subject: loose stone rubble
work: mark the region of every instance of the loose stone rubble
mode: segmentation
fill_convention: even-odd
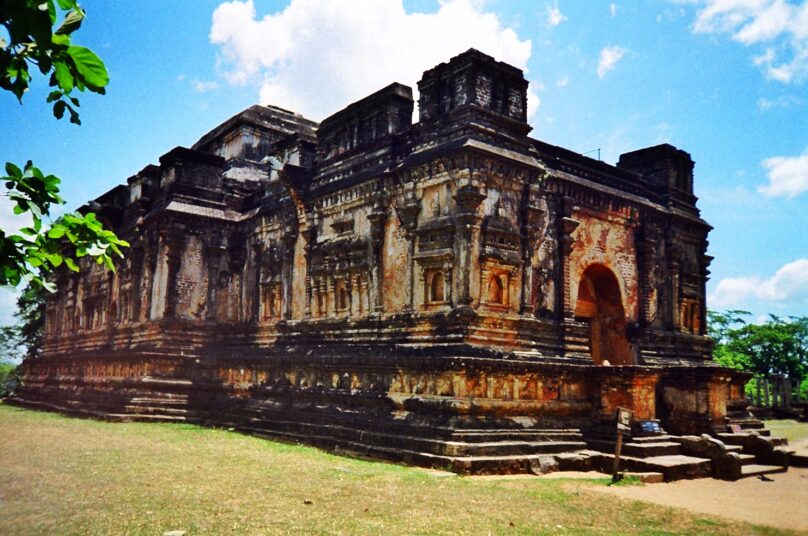
[[[657,452],[637,442],[637,458],[683,456],[675,436],[687,434],[691,452],[699,434],[727,433],[729,421],[760,427],[745,414],[744,375],[711,362],[711,342],[705,335],[705,289],[711,257],[706,254],[709,225],[700,217],[693,191],[693,162],[686,152],[666,144],[623,154],[615,167],[529,137],[523,72],[472,49],[425,72],[419,84],[418,122],[414,123],[412,89],[395,82],[318,123],[277,107],[252,106],[203,136],[192,148],[177,147],[92,203],[94,211],[132,245],[113,274],[86,260],[77,274],[63,269],[55,275],[59,291],[48,298],[42,359],[25,363],[25,385],[16,396],[17,403],[108,418],[202,422],[389,459],[468,472],[543,472],[557,468],[608,466],[608,450],[617,406],[632,409],[635,421],[659,421]],[[711,475],[710,456],[685,460],[685,476]]]

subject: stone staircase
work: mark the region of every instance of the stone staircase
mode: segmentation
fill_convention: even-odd
[[[762,428],[740,433],[720,433],[714,438],[688,436],[684,437],[664,434],[625,439],[621,451],[621,468],[637,472],[662,472],[666,481],[690,478],[696,478],[713,476],[730,480],[787,471],[788,457],[785,451],[775,456],[762,445],[767,444],[774,448],[784,444],[786,440],[768,437],[770,431]],[[588,447],[608,455],[612,460],[617,436],[601,431],[590,431],[585,435]],[[701,442],[703,448],[693,446],[693,442]],[[735,470],[725,469],[725,465],[735,466]]]
[[[463,474],[491,474],[536,472],[538,466],[549,463],[551,458],[584,450],[586,446],[578,429],[496,428],[458,428],[411,422],[408,412],[397,412],[393,415],[379,415],[377,419],[368,419],[365,413],[359,419],[347,412],[322,414],[311,411],[291,411],[287,408],[276,408],[252,401],[243,401],[227,413],[210,414],[213,424],[264,437],[307,444],[331,450],[415,465],[444,469]]]
[[[242,398],[223,395],[213,398],[196,395],[190,382],[179,380],[147,379],[148,385],[116,396],[85,390],[78,396],[66,397],[56,393],[48,400],[22,400],[22,405],[120,421],[187,422],[227,428],[268,438],[310,445],[333,451],[415,465],[443,469],[462,474],[544,473],[556,470],[595,470],[611,473],[616,436],[614,429],[544,428],[524,426],[533,419],[493,422],[469,420],[438,423],[435,419],[424,420],[423,415],[401,411],[369,411],[346,408],[326,408],[312,404],[289,404],[267,399]],[[786,471],[789,455],[783,440],[768,437],[769,432],[752,420],[746,423],[743,433],[717,433],[718,441],[690,436],[682,437],[665,434],[628,438],[623,442],[620,466],[622,471],[660,474],[667,481],[690,478],[715,477],[733,479]],[[722,468],[728,460],[733,470]]]

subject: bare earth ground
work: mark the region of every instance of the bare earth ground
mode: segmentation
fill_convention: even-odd
[[[733,482],[710,479],[686,480],[669,483],[651,484],[640,486],[600,486],[588,488],[600,493],[605,493],[628,499],[640,500],[657,504],[683,508],[696,513],[722,517],[728,519],[798,531],[808,532],[808,469],[792,468],[786,473],[767,475],[772,481],[765,481],[752,477]]]

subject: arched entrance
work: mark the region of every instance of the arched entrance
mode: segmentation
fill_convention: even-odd
[[[602,365],[606,361],[612,365],[627,365],[634,364],[633,354],[626,333],[626,320],[618,281],[613,272],[605,266],[596,264],[588,267],[584,272],[580,280],[575,316],[590,323],[590,344],[593,361],[598,365]]]

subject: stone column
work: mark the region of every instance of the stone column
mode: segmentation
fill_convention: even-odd
[[[571,281],[572,274],[570,257],[575,245],[575,240],[572,235],[581,223],[572,217],[574,202],[572,198],[564,196],[559,199],[556,214],[557,218],[556,223],[557,229],[559,257],[559,265],[557,272],[559,279],[556,283],[557,301],[556,307],[561,329],[561,341],[563,350],[566,354],[572,351],[570,347],[571,341],[574,336],[574,321],[575,305],[572,301],[571,289],[575,282]]]
[[[283,240],[283,250],[281,256],[281,283],[282,310],[281,319],[292,319],[292,311],[294,286],[293,282],[295,258],[295,248],[298,235],[295,233],[284,233]],[[308,281],[308,273],[304,276]]]
[[[642,327],[650,327],[653,322],[652,308],[652,296],[656,290],[653,287],[653,273],[657,262],[656,255],[656,249],[658,242],[646,226],[647,224],[634,229],[635,245],[637,259],[636,261],[637,265],[639,289],[639,322]]]
[[[667,249],[669,253],[667,261],[667,284],[669,288],[670,298],[669,309],[670,321],[670,325],[665,327],[679,330],[681,325],[680,310],[679,282],[680,266],[680,253],[676,247],[669,244]]]
[[[157,256],[152,283],[149,316],[150,320],[160,320],[168,316],[168,311],[171,276],[171,271],[175,268],[175,264],[177,259],[176,254],[172,251],[174,248],[169,233],[165,232],[160,234],[157,251]]]
[[[152,287],[157,259],[157,246],[155,237],[144,237],[142,270],[140,274],[143,277],[138,277],[139,289],[140,293],[137,296],[139,303],[138,311],[140,316],[134,320],[149,320],[150,318]],[[76,296],[78,296],[78,284],[76,287]],[[78,311],[78,303],[75,310]]]
[[[130,273],[129,278],[131,282],[129,301],[129,311],[124,311],[125,316],[122,319],[127,322],[136,322],[140,319],[142,279],[142,272],[144,264],[144,254],[142,246],[135,246],[130,253],[131,262],[129,266]]]
[[[706,285],[710,278],[709,279],[710,272],[709,267],[714,257],[707,255],[702,255],[701,271],[701,277],[702,275],[700,290],[699,315],[699,335],[706,335],[707,317],[706,294]]]
[[[369,298],[369,313],[377,315],[382,313],[383,309],[383,280],[384,276],[383,263],[383,252],[386,217],[387,217],[381,205],[377,205],[374,209],[368,216],[368,220],[370,224],[370,275],[371,279],[368,290]]]
[[[260,320],[260,312],[263,290],[261,285],[263,266],[263,250],[259,242],[253,245],[253,260],[254,278],[250,316],[251,321],[256,322]]]
[[[581,223],[572,218],[572,210],[573,200],[567,196],[561,199],[561,206],[558,212],[558,221],[557,219],[558,231],[559,251],[561,256],[560,263],[560,275],[561,279],[558,283],[561,293],[561,307],[562,318],[571,320],[574,316],[575,304],[572,303],[570,287],[576,283],[571,280],[571,273],[570,256],[574,248],[575,239],[571,236]]]
[[[185,238],[175,233],[165,235],[167,249],[166,254],[166,267],[167,271],[166,275],[165,310],[165,318],[173,318],[175,315],[176,304],[178,299],[177,277],[179,273]]]
[[[415,267],[415,259],[414,261],[416,236],[415,231],[418,224],[418,214],[421,208],[420,202],[415,196],[414,192],[408,192],[406,201],[401,205],[395,208],[402,227],[404,229],[408,242],[408,264],[409,274],[407,275],[409,291],[409,301],[408,310],[414,309],[415,279],[414,269]]]
[[[206,316],[207,320],[216,320],[216,299],[221,263],[226,251],[226,247],[222,242],[221,236],[213,235],[210,239],[205,250],[205,256],[208,272],[208,280]]]
[[[485,197],[476,186],[467,185],[458,189],[454,197],[458,208],[455,218],[456,223],[455,242],[455,261],[457,286],[457,294],[456,305],[462,307],[469,307],[472,302],[470,287],[471,278],[479,275],[474,257],[479,240],[480,226],[483,217],[479,214],[479,208]]]
[[[312,290],[314,283],[312,279],[312,259],[317,240],[318,216],[314,211],[307,214],[307,227],[303,230],[302,235],[305,239],[304,252],[304,256],[306,269],[305,284],[305,295],[304,318],[311,318],[312,314]]]
[[[528,184],[525,189],[525,206],[522,218],[521,248],[522,254],[522,289],[519,310],[519,314],[534,314],[537,305],[532,302],[533,295],[534,281],[533,259],[537,252],[540,241],[541,220],[545,212],[538,204],[538,188]]]

